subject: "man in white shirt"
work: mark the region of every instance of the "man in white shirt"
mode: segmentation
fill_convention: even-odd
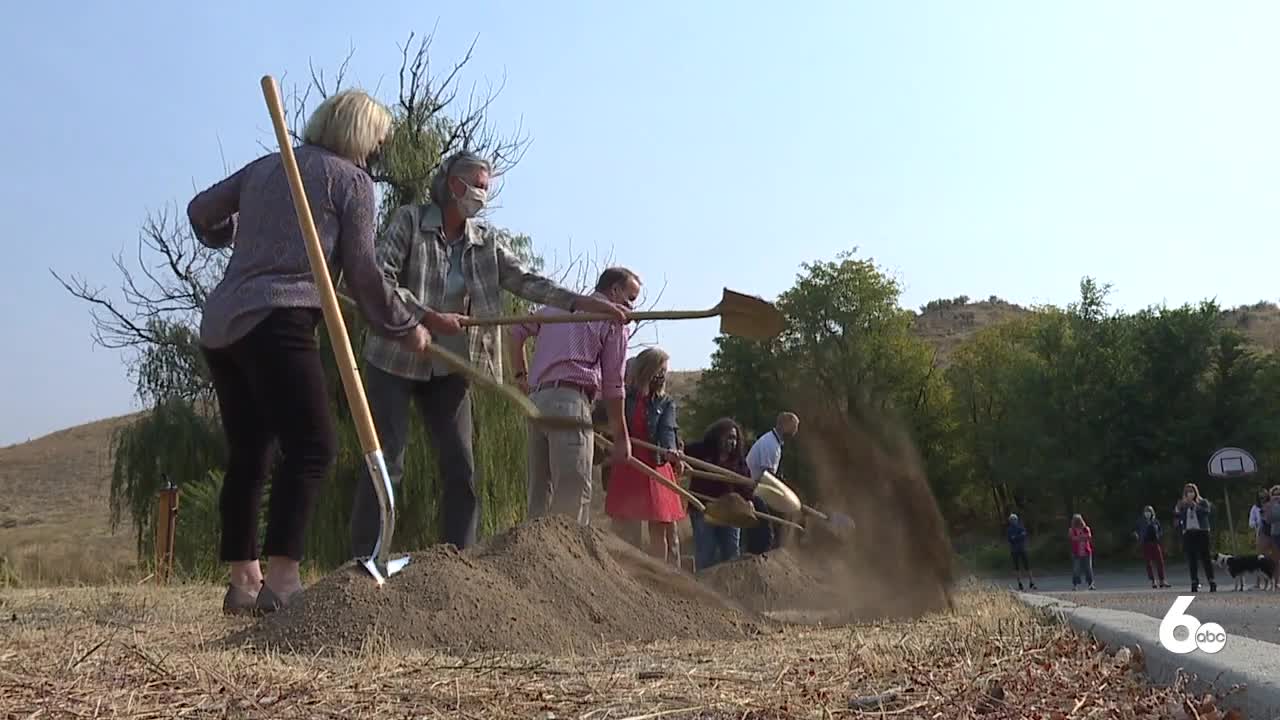
[[[774,428],[757,439],[747,454],[746,463],[752,479],[758,483],[765,471],[781,479],[781,461],[784,444],[798,433],[799,419],[797,415],[791,412],[782,412],[777,417]],[[763,521],[757,528],[748,529],[743,535],[745,547],[744,552],[752,554],[762,554],[776,547],[775,537],[771,526]],[[768,508],[759,497],[753,497],[752,502],[757,512],[768,512]]]

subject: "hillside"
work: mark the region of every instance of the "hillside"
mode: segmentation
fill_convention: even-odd
[[[28,442],[0,448],[0,558],[7,558],[11,571],[26,582],[70,576],[83,581],[110,579],[133,565],[135,544],[127,527],[113,534],[109,526],[108,505],[111,464],[109,455],[112,433],[135,417],[130,415],[97,421],[56,432]]]

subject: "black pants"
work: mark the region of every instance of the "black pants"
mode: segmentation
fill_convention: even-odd
[[[211,373],[229,453],[220,502],[222,524],[221,559],[225,562],[258,560],[258,521],[262,492],[278,445],[282,458],[273,477],[264,550],[266,556],[281,556],[300,561],[303,557],[305,537],[320,486],[336,460],[337,440],[315,329],[322,313],[312,309],[276,309],[243,338],[223,349],[202,348]]]
[[[757,527],[742,530],[743,552],[750,554],[761,555],[776,548],[776,537],[771,522],[761,519]],[[751,502],[756,512],[770,513],[769,509],[761,498],[753,496]]]
[[[480,511],[474,468],[472,403],[467,378],[453,373],[421,382],[396,376],[368,364],[365,370],[365,385],[374,422],[383,450],[390,479],[398,499],[404,470],[404,458],[410,426],[410,400],[415,401],[438,456],[442,497],[439,505],[444,541],[463,549],[473,545],[477,539]],[[351,529],[353,552],[358,558],[370,555],[376,543],[379,525],[379,514],[376,491],[367,477],[356,482]]]
[[[1214,573],[1212,560],[1210,556],[1210,541],[1208,531],[1201,529],[1199,530],[1186,530],[1183,534],[1184,549],[1190,572],[1191,581],[1193,585],[1199,583],[1197,563],[1202,564],[1205,570],[1206,578],[1210,583],[1214,582]]]

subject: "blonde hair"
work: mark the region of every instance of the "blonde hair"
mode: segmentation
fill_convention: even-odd
[[[634,358],[628,373],[627,386],[639,393],[647,391],[654,378],[669,360],[669,354],[657,346],[645,349]],[[665,394],[665,383],[659,390],[658,395]]]
[[[1081,528],[1087,526],[1081,513],[1077,513],[1072,515],[1071,521],[1071,525],[1074,527]]]
[[[307,122],[303,131],[303,141],[323,147],[350,160],[358,165],[364,166],[368,158],[388,135],[392,124],[392,115],[386,107],[363,91],[356,89],[347,89],[334,94],[324,100],[314,111]]]

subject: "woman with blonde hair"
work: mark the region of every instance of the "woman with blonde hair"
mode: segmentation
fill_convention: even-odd
[[[199,338],[216,394],[229,453],[220,502],[222,528],[220,558],[230,564],[230,580],[223,607],[227,613],[275,610],[290,603],[302,587],[299,572],[305,536],[320,486],[336,460],[337,440],[316,332],[323,312],[279,152],[255,160],[193,198],[186,211],[196,237],[209,248],[232,248],[225,274],[203,303]],[[432,338],[422,323],[435,313],[405,303],[384,282],[375,259],[376,200],[367,165],[389,134],[393,120],[387,109],[361,90],[347,90],[328,97],[310,116],[295,156],[327,261],[341,271],[368,325],[413,353],[424,353]],[[264,548],[267,564],[265,577],[259,563],[258,520],[261,494],[278,445],[281,458],[273,478]]]
[[[684,501],[680,496],[641,471],[628,465],[612,468],[606,494],[605,511],[611,519],[616,533],[637,547],[641,545],[641,523],[649,523],[649,553],[679,567],[680,555],[675,523],[685,516]],[[676,403],[666,392],[666,375],[669,357],[665,351],[655,347],[642,351],[634,360],[626,377],[625,412],[631,437],[667,450],[678,451],[678,428]],[[636,458],[673,482],[680,475],[683,465],[675,454],[657,453],[636,446],[633,453]]]

